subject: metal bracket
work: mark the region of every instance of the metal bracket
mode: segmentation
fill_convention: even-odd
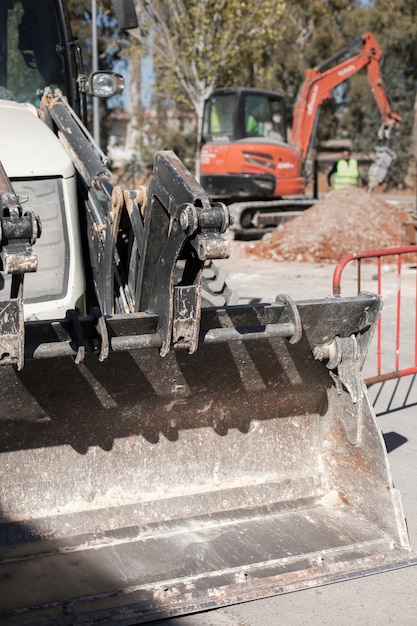
[[[32,247],[41,233],[41,226],[40,221],[32,211],[27,211],[24,215],[18,197],[15,193],[3,167],[0,162],[0,249],[1,271],[7,274],[22,274],[28,272],[33,272],[37,270],[37,258],[33,251]]]
[[[293,335],[289,339],[289,343],[294,344],[299,343],[302,337],[302,331],[303,333],[301,318],[297,307],[291,297],[285,294],[281,294],[276,297],[275,303],[282,304],[286,305],[289,321],[292,325],[293,323],[294,331]]]
[[[24,215],[18,197],[15,193],[3,167],[0,162],[0,272],[12,276],[9,298],[0,298],[0,365],[16,365],[19,370],[23,367],[24,359],[24,328],[23,305],[23,278],[25,273],[37,271],[37,257],[33,252],[32,247],[41,233],[41,225],[39,220],[32,211],[27,211]],[[3,287],[3,280],[0,274],[0,292]]]
[[[19,371],[22,369],[24,364],[24,332],[23,301],[21,297],[16,299],[0,300],[0,365],[15,365]]]
[[[355,335],[344,338],[336,336],[331,343],[316,346],[313,351],[314,358],[321,360],[328,359],[326,366],[329,370],[337,370],[337,374],[333,371],[329,372],[335,383],[336,388],[340,394],[343,387],[347,390],[352,400],[352,403],[356,405],[356,411],[350,415],[345,415],[344,421],[347,434],[352,444],[358,445],[361,438],[362,419],[361,421],[362,409],[363,387],[364,385],[360,371],[360,350]]]
[[[27,212],[22,216],[20,210],[11,210],[9,215],[0,217],[0,247],[1,271],[7,274],[18,274],[30,272],[35,272],[37,269],[37,255],[33,252],[32,247],[40,233],[40,223],[33,212]]]
[[[158,331],[162,338],[161,355],[166,355],[171,348],[186,348],[191,354],[197,350],[200,321],[201,301],[201,284],[204,262],[211,259],[227,258],[231,251],[230,241],[221,237],[230,224],[230,213],[224,204],[211,202],[208,196],[174,153],[169,150],[155,154],[154,175],[149,186],[145,220],[145,236],[135,300],[138,311],[151,311],[159,316]],[[180,268],[178,260],[185,261]]]
[[[340,381],[348,391],[354,403],[358,402],[361,392],[362,387],[359,363],[359,351],[357,341],[355,335],[345,338],[335,337],[331,343],[316,346],[313,351],[314,358],[320,360],[328,360],[326,365],[329,370],[333,370],[337,368],[338,376],[334,374],[332,376]]]

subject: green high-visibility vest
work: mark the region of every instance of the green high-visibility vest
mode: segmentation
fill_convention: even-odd
[[[337,170],[334,176],[334,181],[333,185],[334,189],[339,189],[348,186],[353,186],[357,185],[358,180],[359,176],[359,170],[358,163],[356,159],[349,159],[349,162],[343,159],[340,159],[337,164]]]
[[[221,132],[221,126],[218,114],[216,109],[213,105],[211,109],[210,122],[210,132],[213,133],[217,133]]]

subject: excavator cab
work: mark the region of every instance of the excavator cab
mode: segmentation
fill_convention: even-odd
[[[282,94],[268,91],[248,89],[221,89],[215,90],[205,104],[200,165],[200,178],[202,185],[212,197],[221,199],[238,197],[257,198],[267,198],[290,193],[302,193],[305,181],[299,176],[300,168],[300,161],[287,145],[287,114],[285,100]],[[283,179],[278,187],[278,177]]]
[[[284,97],[280,94],[263,90],[241,89],[232,89],[228,90],[216,90],[205,103],[202,144],[208,141],[223,143],[250,137],[257,137],[272,138],[276,140],[286,141],[286,110]]]

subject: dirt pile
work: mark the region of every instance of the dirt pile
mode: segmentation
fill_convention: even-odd
[[[276,231],[265,236],[262,240],[251,246],[248,252],[257,256],[281,261],[318,262],[322,263],[338,261],[346,253],[411,244],[416,240],[410,242],[409,231],[404,224],[410,221],[410,215],[359,188],[353,187],[330,192],[326,197],[297,217],[279,226]]]

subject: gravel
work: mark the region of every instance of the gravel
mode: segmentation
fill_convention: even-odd
[[[346,254],[359,251],[393,247],[415,243],[415,230],[410,225],[412,221],[409,213],[359,188],[352,187],[330,192],[316,204],[297,217],[284,223],[271,233],[267,234],[263,239],[247,247],[247,255],[254,255],[259,258],[280,261],[292,261],[314,263],[333,263]]]

